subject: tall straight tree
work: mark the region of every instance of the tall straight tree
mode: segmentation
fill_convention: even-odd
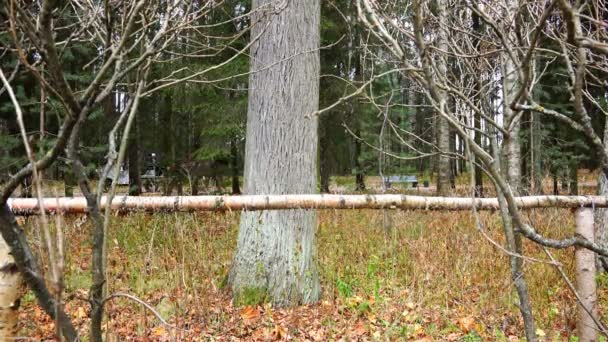
[[[450,129],[448,121],[437,112],[435,125],[436,129],[436,144],[440,154],[438,155],[436,168],[437,170],[437,194],[443,196],[448,195],[451,191],[451,187],[450,180],[451,176],[450,159],[447,154],[450,152]],[[439,20],[439,27],[437,35],[437,45],[439,49],[447,49],[448,38],[447,35],[446,0],[436,0],[437,16]],[[437,64],[439,72],[445,75],[447,71],[447,57],[440,55]],[[440,105],[440,109],[442,112],[447,104],[446,94],[442,93]]]
[[[503,119],[506,127],[510,128],[504,138],[503,146],[507,179],[512,190],[515,194],[519,194],[521,190],[521,148],[519,135],[521,127],[519,120],[520,116],[511,107],[512,102],[519,90],[517,70],[516,67],[518,62],[516,53],[513,50],[501,52],[503,107]],[[505,8],[505,32],[508,32],[507,37],[512,46],[517,46],[516,22],[518,13],[518,2],[514,0],[507,0]]]
[[[320,0],[292,0],[284,2],[284,7],[277,11],[272,0],[255,0],[252,5],[255,13],[252,17],[254,24],[251,35],[256,40],[251,49],[251,69],[247,124],[244,182],[244,193],[249,194],[260,194],[315,193],[317,186],[317,170],[318,122],[316,118],[305,115],[318,110],[319,92],[319,46]],[[230,284],[237,303],[250,302],[254,300],[267,300],[278,306],[286,306],[317,301],[321,292],[315,260],[315,240],[316,212],[309,210],[290,210],[286,211],[242,212],[237,248],[230,275]]]

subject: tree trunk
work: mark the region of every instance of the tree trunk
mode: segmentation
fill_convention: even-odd
[[[597,318],[597,300],[596,271],[593,251],[581,248],[575,250],[575,256],[577,293],[580,297],[580,301],[578,305],[577,332],[580,341],[598,341],[598,328],[595,322]],[[594,208],[582,208],[577,210],[575,215],[576,223],[576,233],[590,241],[594,241]]]
[[[530,137],[531,161],[531,182],[532,190],[531,194],[536,195],[540,195],[544,193],[543,186],[543,176],[541,160],[542,133],[541,128],[541,115],[533,112],[531,115],[531,133]]]
[[[67,170],[63,172],[64,184],[64,195],[67,197],[73,197],[74,195],[74,187],[77,185],[75,177],[72,171],[71,170]],[[102,181],[106,181],[104,180],[99,180]]]
[[[329,146],[330,140],[328,136],[329,132],[327,131],[328,121],[327,116],[319,118],[319,133],[320,137],[319,142],[319,167],[320,189],[320,193],[329,193],[330,173],[328,162],[330,160],[328,159],[333,157],[330,152]]]
[[[245,169],[245,194],[315,193],[317,186],[318,122],[316,117],[304,116],[318,109],[319,93],[319,44],[320,0],[297,1],[291,0],[282,11],[270,13],[255,13],[253,21],[262,20],[252,30],[252,37],[262,34],[252,47],[251,69],[257,72],[251,73],[247,129]],[[296,209],[287,211],[265,211],[260,213],[242,212],[236,252],[229,278],[236,304],[244,304],[267,300],[278,306],[288,306],[318,301],[320,294],[320,285],[315,260],[315,242],[316,212]],[[253,9],[262,10],[273,4],[273,0],[257,0],[253,2]]]
[[[11,340],[18,335],[18,321],[20,300],[22,293],[23,279],[21,275],[18,271],[13,257],[10,253],[10,248],[3,239],[0,239],[0,329],[0,340],[5,341]]]
[[[578,163],[574,162],[569,166],[569,190],[570,190],[569,194],[572,195],[578,195]]]
[[[363,172],[360,161],[361,151],[361,141],[358,139],[354,139],[354,148],[353,165],[355,172],[355,182],[356,186],[355,191],[363,191],[366,189],[364,172]],[[358,123],[356,123],[355,131],[354,133],[359,137],[361,136],[361,132]]]
[[[553,195],[559,195],[559,190],[558,177],[557,173],[555,173],[552,175],[553,181]]]
[[[240,188],[239,175],[239,158],[236,138],[232,138],[230,143],[231,159],[231,163],[230,161],[231,166],[232,178],[232,194],[240,194],[241,192]]]
[[[137,196],[141,194],[142,190],[141,170],[140,165],[140,150],[139,127],[139,121],[136,117],[129,139],[128,144],[128,162],[129,170],[128,168],[129,178],[129,188],[128,193],[132,196]]]
[[[484,197],[483,180],[483,170],[479,162],[474,163],[475,187],[475,196],[480,197]],[[481,130],[482,132],[482,119],[480,114],[474,111],[473,116],[473,125],[475,129],[474,136],[474,142],[478,145],[483,147]],[[478,100],[479,108],[484,108],[484,100],[481,96],[483,89],[482,78],[481,74],[476,76],[475,85],[476,95],[481,98]],[[481,35],[482,31],[480,16],[475,11],[472,14],[472,23],[473,29],[477,34]],[[473,37],[477,51],[481,53],[480,39],[476,36]],[[472,156],[473,160],[474,162],[475,160],[474,156]]]
[[[608,209],[601,208],[597,210],[595,214],[595,227],[596,231],[595,234],[597,242],[600,246],[604,247],[608,246]],[[607,170],[602,170],[599,175],[598,184],[598,195],[603,196],[608,196],[608,179]],[[604,272],[608,271],[608,258],[598,257],[597,260],[597,270],[600,272]],[[608,119],[605,123],[603,140],[605,152],[608,153]]]
[[[503,80],[503,111],[505,126],[511,128],[508,134],[504,136],[504,149],[506,173],[507,179],[511,188],[514,193],[519,194],[521,190],[521,149],[519,135],[521,126],[519,120],[516,116],[517,113],[511,109],[510,104],[517,91],[517,82],[515,65],[508,55],[502,54]]]
[[[440,113],[436,113],[435,132],[435,141],[440,153],[436,161],[437,181],[437,194],[441,196],[448,196],[451,192],[451,187],[450,180],[451,176],[450,159],[447,155],[450,151],[450,130],[448,121]],[[444,0],[437,0],[437,6],[438,16],[440,23],[440,27],[438,31],[437,46],[440,50],[445,51],[449,49],[447,45],[447,34],[445,30],[447,22]],[[443,75],[447,75],[447,59],[442,53],[438,58],[437,63],[438,72]],[[447,104],[446,94],[443,93],[439,104],[440,110],[445,112]]]

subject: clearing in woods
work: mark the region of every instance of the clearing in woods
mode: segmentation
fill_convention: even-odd
[[[262,340],[288,338],[314,341],[363,339],[368,340],[517,340],[522,337],[522,327],[508,268],[508,259],[475,230],[472,214],[465,212],[390,211],[394,228],[388,235],[384,231],[382,210],[343,211],[323,210],[318,215],[318,254],[323,292],[322,301],[315,305],[279,310],[252,301],[251,305],[234,308],[224,286],[236,242],[239,213],[174,213],[154,214],[136,213],[114,218],[109,239],[109,292],[126,292],[145,300],[179,330],[164,325],[140,304],[121,298],[114,299],[107,307],[107,338],[143,340],[209,340],[210,336],[223,339]],[[539,331],[548,340],[565,340],[575,326],[575,299],[554,267],[546,264],[526,263],[525,268]],[[90,224],[79,217],[64,218],[62,224],[66,240],[65,299],[67,310],[84,332],[87,328],[88,312],[87,296],[90,283]],[[553,237],[566,236],[574,231],[573,216],[569,210],[545,209],[525,211],[539,231]],[[29,292],[23,299],[20,323],[22,335],[43,339],[53,339],[53,324],[36,304]],[[481,216],[490,237],[499,243],[503,242],[499,214],[484,211]],[[553,252],[564,264],[565,271],[572,277],[574,250]],[[37,218],[32,216],[23,223],[38,251],[41,236],[35,229]],[[605,306],[608,296],[608,277],[599,279],[600,308]],[[544,252],[532,243],[525,243],[525,255],[546,259]]]

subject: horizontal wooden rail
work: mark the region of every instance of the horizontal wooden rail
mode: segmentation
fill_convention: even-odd
[[[166,196],[150,197],[128,196],[116,196],[112,202],[112,209],[128,211],[203,211],[242,210],[275,210],[298,209],[399,209],[448,210],[470,210],[474,206],[479,210],[495,210],[499,208],[497,198],[477,198],[473,202],[472,198],[416,196],[392,194],[362,195],[306,194],[296,195],[289,195],[254,195],[232,196]],[[522,209],[555,207],[562,208],[599,207],[608,207],[608,197],[602,196],[526,196],[516,198],[517,205]],[[57,198],[44,198],[43,207],[48,212],[82,213],[86,211],[86,202],[84,197],[61,197]],[[40,208],[37,198],[10,198],[8,204],[15,214],[22,215],[34,214],[38,213]],[[101,203],[102,209],[107,204],[104,196]]]

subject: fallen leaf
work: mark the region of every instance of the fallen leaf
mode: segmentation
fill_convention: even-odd
[[[446,340],[449,341],[456,341],[460,339],[460,334],[456,333],[450,333],[450,334],[446,336]]]
[[[272,331],[271,334],[271,338],[276,341],[279,340],[285,339],[287,336],[287,330],[283,327],[279,325],[276,325]]]
[[[158,326],[152,330],[152,335],[156,337],[163,337],[167,335],[167,332],[165,326]]]
[[[251,324],[255,321],[260,317],[260,313],[259,309],[255,308],[252,306],[247,306],[240,310],[240,315],[243,320],[244,320],[245,324]]]
[[[87,315],[85,310],[84,307],[80,306],[82,307],[78,307],[76,314],[76,316],[78,319],[82,319],[86,317]]]
[[[475,326],[475,320],[472,316],[468,316],[466,317],[460,318],[458,321],[458,325],[461,330],[465,333],[467,333],[473,330]]]
[[[361,336],[367,333],[367,330],[364,325],[363,322],[358,322],[355,326],[353,330],[353,332],[355,335],[356,336]]]

